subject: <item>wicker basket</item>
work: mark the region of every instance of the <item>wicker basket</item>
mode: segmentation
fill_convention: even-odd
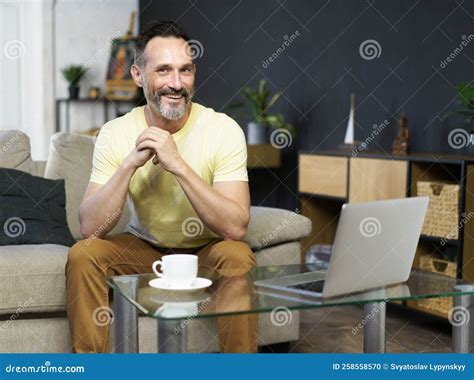
[[[451,289],[451,287],[454,282],[452,278],[456,273],[456,264],[445,260],[440,260],[427,255],[420,257],[420,269],[421,269],[436,273],[447,274],[446,272],[450,272],[450,276],[441,276],[435,275],[421,276],[417,276],[412,280],[415,288],[417,288],[420,293],[445,293],[447,289]],[[436,314],[441,317],[447,318],[453,307],[453,297],[443,297],[441,298],[426,298],[413,301],[416,303],[417,307],[432,314]],[[448,263],[449,265],[444,266],[445,270],[440,272],[439,262],[444,264]]]
[[[456,278],[456,264],[457,263],[437,258],[427,255],[422,255],[419,260],[419,269],[425,270],[450,277]]]
[[[446,297],[442,298],[421,299],[416,302],[420,308],[435,312],[440,315],[444,317],[448,317],[449,313],[453,308],[453,297]]]
[[[459,205],[460,186],[455,184],[450,184],[438,182],[431,182],[419,181],[417,184],[417,196],[429,196],[430,200],[423,227],[422,234],[449,239],[458,239],[458,227]]]

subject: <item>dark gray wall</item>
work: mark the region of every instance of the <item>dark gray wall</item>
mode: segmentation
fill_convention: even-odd
[[[462,125],[455,118],[441,121],[441,117],[454,106],[456,93],[453,87],[460,81],[473,79],[474,45],[474,1],[401,0],[397,1],[301,0],[297,1],[245,0],[152,1],[142,0],[140,4],[140,25],[159,19],[177,20],[204,48],[203,56],[195,61],[198,67],[197,86],[197,101],[221,111],[238,96],[239,90],[247,83],[253,85],[261,78],[267,78],[272,90],[285,89],[284,95],[274,109],[281,112],[298,128],[298,138],[293,143],[293,149],[318,149],[333,148],[343,141],[347,121],[350,93],[356,93],[356,138],[362,141],[370,135],[374,125],[387,120],[391,123],[369,145],[370,150],[388,150],[396,132],[397,120],[401,111],[407,112],[412,139],[411,144],[412,151],[451,151],[447,143],[447,134],[453,127]],[[370,60],[364,59],[358,50],[365,40],[376,40],[381,48],[380,57]],[[296,30],[300,34],[275,60],[264,67],[264,63]],[[285,155],[289,162],[284,169],[285,175],[290,174],[295,165],[296,150]],[[287,180],[292,191],[296,191],[294,172]],[[459,54],[454,53],[461,43],[472,39]],[[453,53],[453,62],[440,63]],[[291,192],[284,190],[283,198],[291,197]],[[248,120],[243,118],[238,120],[243,126]],[[293,208],[293,200],[283,206]]]

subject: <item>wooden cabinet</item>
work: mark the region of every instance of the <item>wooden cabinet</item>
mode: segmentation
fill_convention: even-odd
[[[379,200],[403,198],[406,196],[407,186],[408,163],[404,161],[399,161],[384,159],[360,158],[350,158],[350,173],[349,202],[363,202]]]
[[[299,155],[299,191],[301,192],[327,196],[334,197],[346,198],[347,192],[348,157],[337,157],[314,155]]]
[[[440,255],[446,255],[456,262],[457,276],[468,282],[474,282],[474,157],[437,154],[413,154],[397,157],[380,154],[362,153],[355,157],[342,151],[324,152],[320,151],[315,153],[301,153],[299,157],[299,186],[301,209],[302,214],[309,217],[313,223],[312,234],[302,242],[303,254],[313,244],[333,244],[341,208],[345,202],[361,202],[417,196],[417,182],[424,181],[459,184],[461,189],[460,194],[458,218],[459,223],[452,227],[458,229],[458,239],[451,240],[421,235],[417,250],[413,267],[420,270],[421,257],[436,257]],[[418,309],[431,314],[447,317],[447,313],[426,308],[422,302],[410,301],[406,306]]]
[[[253,145],[247,145],[247,166],[249,169],[258,168],[271,168],[273,169],[281,167],[281,150],[275,147],[270,144],[255,144]]]

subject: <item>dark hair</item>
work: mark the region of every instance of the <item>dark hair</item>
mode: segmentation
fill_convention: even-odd
[[[170,21],[159,21],[157,22],[153,22],[146,25],[138,36],[135,51],[135,63],[139,66],[143,66],[145,62],[144,54],[146,46],[150,40],[156,37],[170,37],[181,38],[185,40],[185,41],[189,41],[190,39],[184,30],[176,22]]]

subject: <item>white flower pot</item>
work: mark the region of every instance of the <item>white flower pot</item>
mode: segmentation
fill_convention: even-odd
[[[247,144],[251,145],[262,144],[266,143],[267,141],[267,132],[266,128],[259,124],[254,122],[250,122],[247,126]]]

